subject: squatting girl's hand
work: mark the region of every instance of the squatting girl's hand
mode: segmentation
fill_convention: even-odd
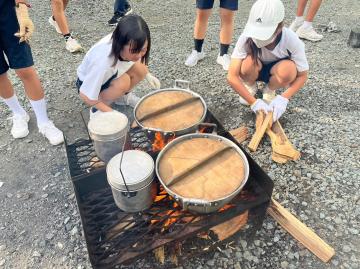
[[[289,100],[286,98],[280,95],[277,95],[271,102],[269,106],[270,106],[271,110],[273,110],[273,122],[277,121],[282,115],[286,110]]]
[[[266,114],[270,111],[272,110],[269,105],[265,103],[262,99],[258,99],[250,106],[254,113],[258,112],[256,111],[260,111],[262,110]]]

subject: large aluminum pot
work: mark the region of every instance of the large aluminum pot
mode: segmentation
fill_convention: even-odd
[[[97,114],[89,120],[88,127],[89,133],[94,145],[95,151],[97,155],[100,159],[106,163],[108,163],[112,157],[121,152],[123,145],[126,141],[131,141],[128,137],[129,125],[129,121],[127,117],[123,114],[116,111],[106,112]],[[125,149],[129,148],[127,145]]]
[[[230,140],[218,135],[197,133],[182,136],[175,139],[165,146],[158,156],[156,162],[155,169],[159,180],[169,194],[186,210],[201,213],[208,213],[216,211],[232,200],[242,189],[246,183],[249,175],[249,166],[247,158],[240,148]]]
[[[143,151],[135,150],[127,150],[113,157],[107,165],[106,169],[108,182],[111,187],[115,204],[121,209],[126,212],[138,212],[146,209],[151,206],[156,195],[156,185],[154,181],[154,162],[151,156]],[[121,160],[122,154],[124,159]],[[121,163],[121,172],[120,169],[120,161]]]
[[[150,93],[141,98],[141,99],[134,108],[134,118],[138,126],[150,131],[159,132],[166,134],[172,134],[176,136],[196,132],[199,126],[205,119],[207,111],[207,106],[203,98],[198,94],[190,90],[188,81],[176,80],[174,88],[170,88],[157,90]]]

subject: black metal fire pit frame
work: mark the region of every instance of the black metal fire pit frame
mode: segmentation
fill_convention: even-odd
[[[236,198],[230,202],[230,208],[206,215],[199,215],[184,211],[178,205],[158,183],[158,196],[151,208],[139,213],[126,213],[117,208],[112,197],[111,189],[107,182],[105,168],[102,162],[97,159],[90,139],[69,144],[65,142],[70,174],[73,184],[82,223],[90,260],[94,268],[114,268],[119,265],[127,264],[136,260],[153,250],[161,246],[182,242],[186,239],[194,237],[198,234],[248,211],[253,221],[255,230],[261,227],[273,191],[273,182],[268,176],[247,153],[243,150],[249,162],[250,172],[248,181],[244,188]],[[131,139],[134,147],[151,152],[151,144],[147,139],[149,135],[142,130],[136,128],[131,130]],[[208,110],[206,121],[217,124],[219,134],[229,139],[241,147],[237,142],[222,126]],[[216,242],[209,251],[222,242]],[[157,153],[149,152],[155,159]]]

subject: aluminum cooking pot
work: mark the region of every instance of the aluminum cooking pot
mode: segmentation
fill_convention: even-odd
[[[197,133],[195,134],[189,134],[176,138],[164,147],[157,157],[155,168],[158,179],[168,193],[186,210],[201,213],[208,213],[216,211],[232,200],[242,189],[246,183],[249,175],[249,166],[247,158],[240,148],[234,143],[228,139],[218,135]]]
[[[199,126],[205,119],[207,110],[207,106],[203,98],[198,94],[190,90],[188,81],[179,80],[175,80],[174,88],[162,89],[154,91],[144,96],[137,104],[134,109],[134,118],[137,124],[144,129],[155,132],[160,132],[165,134],[172,134],[176,136],[196,132]]]

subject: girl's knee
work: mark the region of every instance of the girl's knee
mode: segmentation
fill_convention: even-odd
[[[15,71],[18,77],[22,80],[29,80],[36,79],[37,76],[35,70],[31,67],[26,68],[16,69]]]
[[[262,64],[260,60],[255,61],[252,57],[248,55],[242,62],[240,70],[240,77],[244,80],[246,81],[249,80],[250,77],[252,80],[257,77],[262,67]]]

